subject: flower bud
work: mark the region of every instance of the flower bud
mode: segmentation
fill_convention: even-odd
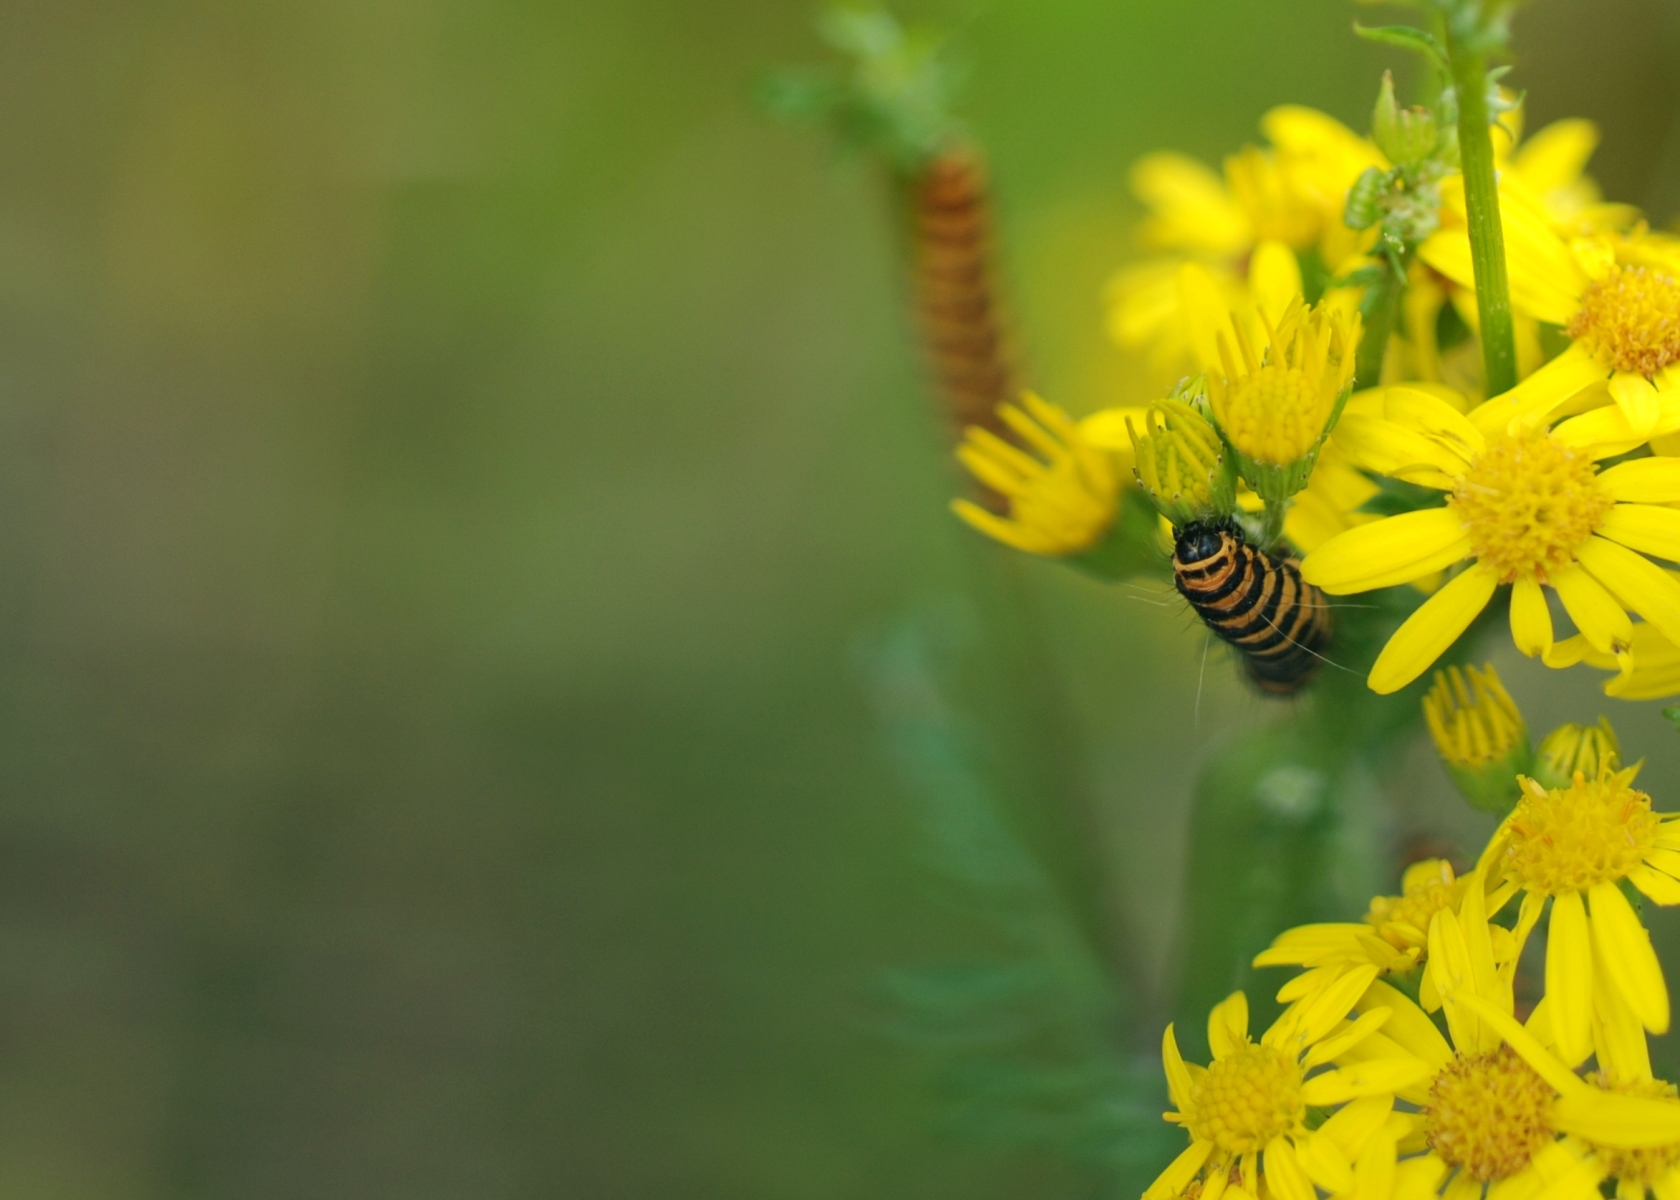
[[[1429,156],[1436,146],[1438,135],[1436,117],[1431,110],[1419,107],[1401,108],[1396,101],[1391,72],[1385,72],[1381,90],[1372,118],[1373,139],[1390,161],[1400,166],[1413,166]]]
[[[1525,723],[1517,707],[1503,687],[1491,663],[1480,669],[1451,667],[1435,673],[1435,685],[1423,700],[1424,713],[1435,746],[1448,773],[1463,796],[1475,807],[1502,815],[1510,810],[1521,795],[1517,775],[1528,773],[1532,757]]]
[[[1145,414],[1143,431],[1127,421],[1135,452],[1135,471],[1139,482],[1159,512],[1176,527],[1229,514],[1235,510],[1235,477],[1217,430],[1191,406],[1177,399],[1167,399],[1153,403]]]
[[[1571,785],[1577,772],[1594,781],[1605,770],[1613,772],[1621,769],[1619,741],[1607,718],[1601,716],[1598,725],[1584,727],[1573,723],[1562,726],[1548,734],[1542,741],[1535,758],[1532,776],[1547,789],[1568,789]]]

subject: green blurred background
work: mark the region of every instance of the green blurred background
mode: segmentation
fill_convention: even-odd
[[[867,168],[752,111],[749,82],[762,66],[820,58],[809,4],[750,0],[248,0],[238,3],[62,1],[0,10],[0,936],[0,1192],[31,1197],[1052,1197],[1092,1195],[1093,1178],[1044,1154],[993,1155],[939,1135],[938,1052],[896,1044],[874,985],[891,967],[992,953],[992,935],[933,881],[911,786],[886,747],[870,681],[892,632],[918,622],[959,661],[952,698],[988,777],[1109,962],[1126,1000],[1114,1043],[1146,1058],[1166,1011],[1191,783],[1210,746],[1272,713],[1215,656],[1198,697],[1199,630],[1156,592],[1105,588],[982,545],[943,508],[956,483],[908,341],[886,189]],[[1140,152],[1171,145],[1217,161],[1277,102],[1308,102],[1361,125],[1389,53],[1353,40],[1342,0],[996,0],[903,9],[956,22],[973,74],[964,111],[991,152],[1017,312],[1037,384],[1075,412],[1126,399],[1132,372],[1102,338],[1100,289],[1133,250],[1125,168]],[[1609,193],[1668,219],[1680,206],[1680,2],[1534,0],[1516,26],[1532,122],[1588,115],[1607,130],[1595,170]],[[1680,739],[1655,710],[1601,699],[1592,672],[1546,673],[1500,647],[1495,658],[1536,726],[1612,712],[1662,808],[1680,806]],[[1418,746],[1371,815],[1387,845],[1443,834],[1470,851],[1485,831]],[[1680,923],[1657,918],[1671,972],[1680,961]]]

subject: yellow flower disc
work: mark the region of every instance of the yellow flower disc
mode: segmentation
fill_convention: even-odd
[[[1461,1168],[1473,1179],[1483,1182],[1505,1179],[1521,1170],[1554,1135],[1549,1121],[1554,1091],[1510,1046],[1503,1046],[1489,1054],[1457,1057],[1440,1070],[1431,1088],[1428,1105],[1423,1108],[1428,1145],[1447,1164]]]
[[[1616,882],[1626,877],[1653,849],[1661,824],[1648,795],[1626,786],[1632,772],[1611,773],[1589,782],[1578,772],[1571,787],[1540,792],[1538,785],[1526,780],[1524,793],[1512,815],[1501,863],[1505,876],[1532,892],[1553,895],[1585,891],[1598,884]]]
[[[1505,583],[1523,580],[1546,582],[1549,574],[1571,565],[1575,554],[1610,513],[1614,500],[1595,480],[1595,466],[1591,458],[1542,432],[1523,437],[1502,436],[1491,440],[1458,481],[1447,503],[1464,520],[1475,556]]]
[[[1212,1063],[1195,1088],[1188,1123],[1192,1135],[1235,1155],[1260,1151],[1272,1139],[1298,1129],[1305,1116],[1300,1069],[1294,1059],[1274,1047],[1253,1043]]]
[[[1680,1142],[1652,1148],[1630,1149],[1600,1146],[1594,1143],[1594,1150],[1599,1163],[1605,1167],[1607,1175],[1628,1183],[1649,1187],[1674,1167],[1680,1164]],[[1613,1084],[1596,1072],[1587,1078],[1603,1090],[1657,1099],[1675,1099],[1680,1093],[1674,1085],[1660,1080],[1650,1079]]]
[[[1583,343],[1599,360],[1614,371],[1651,375],[1680,360],[1680,279],[1650,267],[1618,266],[1604,279],[1589,286],[1582,296],[1580,309],[1566,330],[1571,338]]]
[[[1464,892],[1466,880],[1447,882],[1437,876],[1415,887],[1407,887],[1403,896],[1377,896],[1372,899],[1365,919],[1386,942],[1400,950],[1425,945],[1431,918],[1439,911],[1456,907]]]
[[[1253,375],[1231,382],[1229,397],[1220,415],[1232,444],[1261,463],[1288,464],[1304,456],[1320,438],[1331,404],[1320,401],[1321,380],[1296,367],[1268,363]]]

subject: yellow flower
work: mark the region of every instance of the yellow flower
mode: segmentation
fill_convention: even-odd
[[[1617,675],[1605,682],[1604,690],[1607,695],[1630,701],[1657,699],[1680,694],[1680,648],[1648,623],[1640,622],[1634,624],[1629,655],[1619,658],[1598,652],[1580,635],[1558,642],[1549,661],[1557,665],[1571,665],[1580,661],[1605,670],[1619,671]]]
[[[1346,530],[1380,519],[1377,515],[1359,511],[1380,489],[1342,455],[1330,441],[1321,448],[1306,489],[1296,494],[1285,518],[1284,535],[1297,550],[1305,554]]]
[[[1485,849],[1480,868],[1498,887],[1487,903],[1493,913],[1520,891],[1523,896],[1517,922],[1519,932],[1532,928],[1549,898],[1552,903],[1546,959],[1546,1009],[1553,1044],[1566,1064],[1577,1065],[1591,1052],[1593,1021],[1615,1024],[1629,1013],[1638,1023],[1618,1031],[1630,1037],[1641,1027],[1661,1034],[1671,1020],[1667,988],[1649,937],[1619,886],[1625,879],[1658,905],[1680,904],[1680,815],[1653,813],[1650,796],[1631,787],[1639,766],[1618,771],[1605,767],[1591,780],[1578,771],[1569,787],[1548,789],[1530,778],[1523,779],[1524,796]],[[1602,1002],[1600,993],[1614,997],[1614,1005]]]
[[[1343,1019],[1376,972],[1372,969],[1347,975],[1339,985],[1289,1007],[1256,1044],[1249,1038],[1247,998],[1239,991],[1214,1008],[1207,1028],[1214,1061],[1206,1068],[1184,1063],[1170,1025],[1163,1036],[1163,1061],[1174,1110],[1164,1118],[1186,1128],[1192,1143],[1146,1190],[1146,1200],[1178,1198],[1200,1178],[1199,1200],[1218,1200],[1221,1195],[1278,1200],[1315,1200],[1314,1185],[1336,1194],[1350,1189],[1367,1149],[1375,1142],[1380,1156],[1385,1131],[1391,1156],[1395,1137],[1387,1128],[1394,1090],[1420,1079],[1428,1069],[1405,1052],[1370,1057],[1355,1070],[1317,1070],[1377,1033],[1387,1015],[1381,1013],[1350,1023]],[[1347,1105],[1314,1130],[1308,1128],[1308,1109]]]
[[[1221,372],[1209,375],[1208,386],[1212,410],[1228,440],[1241,455],[1263,466],[1287,467],[1309,455],[1326,437],[1328,425],[1351,381],[1361,325],[1359,315],[1322,303],[1309,309],[1297,296],[1275,323],[1264,320],[1266,341],[1258,353],[1240,324],[1230,326],[1237,348],[1222,333],[1218,340]]]
[[[1332,274],[1342,272],[1361,255],[1362,237],[1341,221],[1347,190],[1367,166],[1387,166],[1372,144],[1324,114],[1295,105],[1271,110],[1260,122],[1272,148],[1247,150],[1226,160],[1223,178],[1188,156],[1167,152],[1148,155],[1132,169],[1132,188],[1150,211],[1141,231],[1144,243],[1169,255],[1129,267],[1117,275],[1108,288],[1110,333],[1123,348],[1144,353],[1163,381],[1218,366],[1211,334],[1233,311],[1249,333],[1257,335],[1260,312],[1277,319],[1288,299],[1303,290],[1297,253],[1315,254]]]
[[[1551,616],[1541,588],[1552,588],[1589,644],[1620,659],[1629,654],[1633,628],[1627,610],[1637,611],[1673,641],[1680,642],[1680,584],[1644,555],[1680,559],[1680,510],[1662,507],[1668,496],[1680,500],[1680,460],[1650,458],[1625,462],[1599,473],[1595,461],[1626,449],[1619,435],[1607,445],[1595,411],[1575,416],[1550,429],[1486,433],[1478,416],[1504,399],[1489,401],[1466,416],[1437,396],[1411,388],[1393,387],[1351,403],[1336,430],[1336,445],[1357,465],[1447,493],[1443,504],[1383,519],[1336,536],[1306,556],[1302,577],[1331,594],[1349,594],[1413,581],[1468,559],[1469,565],[1432,595],[1395,633],[1375,662],[1368,685],[1380,694],[1396,691],[1425,671],[1481,613],[1501,585],[1511,586],[1510,623],[1517,648],[1555,665]]]
[[[1581,1146],[1599,1145],[1620,1151],[1662,1146],[1680,1140],[1680,1105],[1593,1087],[1579,1077],[1511,1014],[1515,956],[1496,962],[1498,927],[1488,923],[1481,871],[1472,875],[1459,912],[1444,906],[1430,919],[1426,980],[1444,1011],[1448,1038],[1409,996],[1376,980],[1354,1005],[1362,1020],[1384,1011],[1382,1027],[1338,1057],[1342,1070],[1356,1073],[1374,1061],[1391,1062],[1398,1051],[1416,1058],[1425,1069],[1415,1081],[1393,1087],[1392,1095],[1418,1107],[1410,1135],[1380,1147],[1389,1157],[1369,1165],[1371,1177],[1394,1179],[1394,1197],[1419,1200],[1441,1193],[1454,1200],[1479,1196],[1484,1185],[1495,1185],[1490,1197],[1530,1196],[1573,1173],[1590,1174],[1582,1165]],[[1595,1194],[1589,1189],[1546,1193],[1584,1200]],[[1543,1024],[1549,996],[1529,1024]],[[1531,928],[1520,923],[1514,938],[1520,944]]]
[[[1402,879],[1402,896],[1374,896],[1362,923],[1322,923],[1296,927],[1278,936],[1269,948],[1252,960],[1256,968],[1295,964],[1306,970],[1283,986],[1276,998],[1286,1004],[1316,994],[1340,982],[1348,973],[1368,966],[1385,975],[1404,975],[1426,960],[1429,927],[1437,911],[1459,908],[1469,879],[1457,879],[1449,862],[1438,859],[1420,861],[1407,868]]]
[[[1102,539],[1114,522],[1122,474],[1130,474],[1130,461],[1115,463],[1109,451],[1093,446],[1065,411],[1025,392],[1021,408],[1008,404],[998,407],[1002,418],[1043,461],[980,427],[970,426],[956,455],[980,482],[1008,499],[1010,514],[1006,519],[962,498],[952,502],[952,510],[971,526],[1005,544],[1030,553],[1049,556],[1069,556],[1089,549]]]
[[[1475,422],[1484,433],[1521,431],[1542,423],[1567,405],[1579,410],[1613,401],[1597,418],[1607,441],[1616,433],[1631,447],[1651,437],[1680,430],[1680,240],[1646,233],[1624,236],[1604,234],[1567,240],[1556,231],[1547,213],[1519,188],[1501,187],[1500,199],[1513,306],[1529,316],[1564,328],[1572,341],[1570,348],[1515,387],[1479,409]],[[1473,286],[1468,237],[1463,225],[1455,225],[1432,236],[1419,249],[1420,258],[1465,288]]]
[[[1168,399],[1151,404],[1141,425],[1129,421],[1127,431],[1134,451],[1136,477],[1158,511],[1177,528],[1199,521],[1232,514],[1235,502],[1235,476],[1218,433],[1199,413],[1182,401]]]
[[[1474,806],[1504,815],[1519,796],[1517,776],[1529,768],[1531,756],[1526,726],[1519,710],[1503,687],[1491,663],[1481,669],[1452,667],[1436,673],[1435,685],[1423,700],[1424,715],[1440,758],[1460,791]]]

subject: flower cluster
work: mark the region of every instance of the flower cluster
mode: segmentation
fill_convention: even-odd
[[[1540,1196],[1591,1200],[1612,1180],[1619,1198],[1680,1192],[1680,1093],[1652,1073],[1646,1035],[1669,1030],[1667,983],[1627,888],[1662,906],[1680,902],[1680,815],[1654,812],[1650,796],[1634,787],[1639,766],[1624,767],[1610,726],[1567,726],[1543,740],[1537,756],[1551,781],[1509,771],[1517,747],[1528,750],[1523,720],[1491,669],[1440,677],[1429,721],[1444,762],[1470,770],[1504,771],[1516,798],[1473,869],[1461,876],[1444,860],[1421,861],[1406,870],[1400,896],[1376,896],[1362,922],[1303,926],[1282,933],[1254,964],[1302,968],[1276,995],[1284,1012],[1256,1043],[1248,1034],[1248,1002],[1240,991],[1215,1008],[1207,1026],[1212,1062],[1204,1068],[1184,1062],[1172,1026],[1164,1033],[1163,1058],[1173,1109],[1165,1118],[1185,1128],[1190,1144],[1145,1193],[1148,1200],[1227,1194],[1312,1200],[1321,1193],[1371,1200],[1423,1200],[1431,1198]],[[1543,995],[1520,1020],[1516,983],[1520,958],[1546,911]]]

